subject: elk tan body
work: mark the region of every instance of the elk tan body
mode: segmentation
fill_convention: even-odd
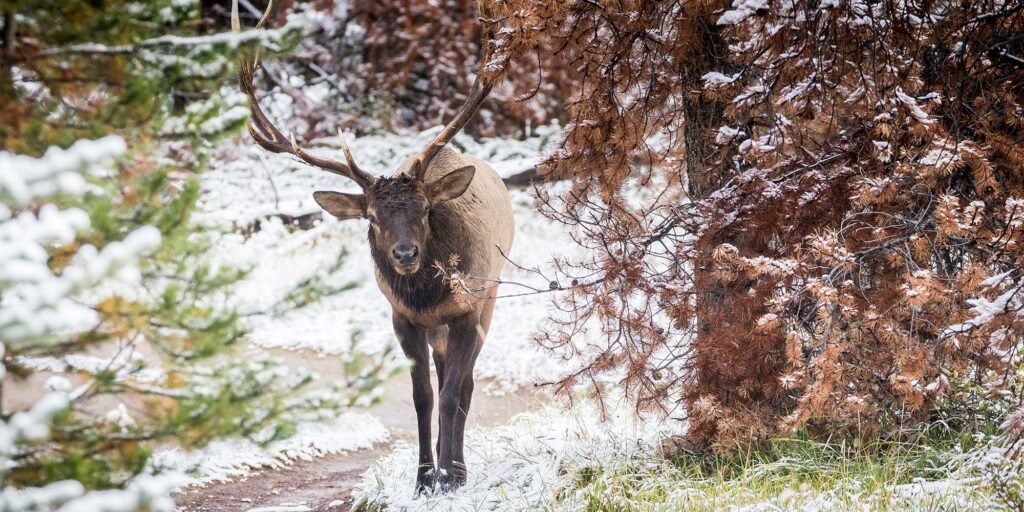
[[[425,181],[431,182],[465,166],[474,166],[476,171],[470,186],[462,196],[445,203],[447,208],[457,213],[457,217],[463,224],[468,237],[458,244],[462,249],[457,254],[461,262],[458,269],[476,280],[479,288],[491,288],[491,298],[468,296],[457,298],[450,296],[439,306],[425,311],[418,311],[407,306],[383,278],[378,267],[375,272],[379,288],[392,305],[405,316],[421,327],[431,329],[443,324],[446,319],[470,312],[472,307],[485,309],[489,323],[495,287],[493,283],[498,280],[506,260],[503,254],[507,255],[512,248],[515,227],[511,204],[505,184],[493,168],[478,158],[444,148],[425,171]],[[415,156],[403,161],[394,175],[408,173],[415,163]],[[444,352],[446,348],[436,345],[436,337],[431,335],[432,349]],[[433,268],[419,270],[433,272]],[[483,325],[485,331],[489,326]]]

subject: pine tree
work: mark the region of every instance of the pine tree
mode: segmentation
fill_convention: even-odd
[[[197,177],[215,140],[237,132],[249,114],[235,91],[233,70],[240,53],[259,49],[266,54],[291,48],[305,29],[300,22],[275,30],[199,34],[198,5],[173,1],[149,2],[91,1],[43,2],[5,1],[0,6],[7,34],[0,73],[0,153],[0,341],[4,397],[0,411],[1,510],[98,510],[115,502],[121,510],[172,510],[169,494],[183,479],[150,464],[151,451],[161,442],[196,449],[218,438],[243,436],[262,444],[290,436],[297,422],[329,417],[341,408],[371,401],[383,379],[378,358],[355,353],[345,363],[343,379],[323,390],[305,391],[313,376],[268,356],[233,357],[247,333],[238,313],[223,299],[243,271],[209,266],[205,260],[212,240],[192,219],[200,193]],[[316,283],[303,283],[295,295],[309,300],[324,292]],[[280,308],[300,305],[288,300]]]
[[[1019,394],[1024,303],[1021,269],[1022,117],[1024,12],[1012,2],[785,1],[553,2],[524,0],[492,3],[492,55],[483,70],[500,77],[513,56],[553,47],[581,93],[568,100],[566,137],[541,169],[550,176],[573,179],[573,189],[562,196],[540,191],[541,211],[565,225],[594,256],[572,264],[560,262],[557,329],[540,337],[545,345],[576,360],[580,366],[557,384],[567,393],[586,382],[602,397],[603,379],[613,377],[640,410],[686,408],[693,445],[727,451],[805,427],[813,432],[876,435],[928,419],[940,407],[987,399],[966,390],[984,388],[993,397]],[[1004,422],[1019,434],[1020,420]]]

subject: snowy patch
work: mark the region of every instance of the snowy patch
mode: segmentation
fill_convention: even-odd
[[[40,159],[0,151],[0,169],[18,169],[16,173],[0,172],[0,304],[0,339],[10,348],[17,349],[49,343],[93,326],[96,315],[91,305],[100,302],[103,297],[84,305],[83,296],[86,291],[112,280],[128,284],[139,281],[139,271],[134,261],[158,246],[162,235],[154,226],[144,226],[101,248],[86,244],[77,249],[70,264],[56,274],[50,267],[49,248],[70,244],[78,232],[86,230],[90,224],[87,213],[77,208],[61,209],[50,203],[44,203],[36,210],[15,211],[33,201],[53,194],[81,192],[86,187],[82,174],[94,172],[97,167],[124,152],[127,147],[120,137],[108,137],[94,141],[82,140],[65,149],[51,147]]]
[[[912,116],[919,122],[926,125],[934,123],[934,119],[931,119],[929,115],[919,106],[916,99],[908,95],[899,87],[897,87],[895,93],[900,102],[909,110]]]
[[[137,382],[157,383],[163,380],[165,376],[165,371],[159,367],[159,361],[149,361],[139,352],[134,351],[130,345],[118,345],[111,356],[99,357],[81,354],[70,354],[58,357],[48,356],[18,356],[14,358],[16,364],[35,371],[43,371],[59,374],[63,374],[79,372],[94,374],[103,371],[110,371],[115,373],[115,379],[119,381],[131,379]]]
[[[231,481],[245,476],[258,469],[281,469],[296,460],[310,460],[330,454],[369,448],[389,439],[389,433],[377,417],[364,413],[347,412],[332,421],[300,424],[294,436],[262,447],[250,441],[238,439],[216,441],[199,450],[190,451],[174,448],[155,453],[150,462],[152,469],[170,469],[190,475],[187,485],[203,486],[209,483]]]
[[[737,80],[739,76],[739,73],[731,75],[725,75],[719,72],[713,72],[709,72],[702,76],[705,87],[713,88],[731,84]]]
[[[417,462],[417,447],[406,443],[399,444],[392,454],[380,460],[364,475],[362,485],[353,493],[356,501],[390,510],[550,510],[557,494],[564,488],[567,472],[594,464],[653,452],[662,436],[676,432],[671,425],[650,421],[646,423],[632,418],[630,407],[621,408],[625,413],[616,415],[607,422],[601,422],[594,407],[585,405],[568,411],[554,408],[516,417],[507,426],[467,431],[465,447],[468,469],[468,484],[451,494],[432,494],[416,497],[413,492]]]
[[[295,504],[287,503],[275,506],[263,507],[248,509],[247,512],[309,512],[314,510],[302,503]]]
[[[768,10],[768,0],[734,0],[732,4],[732,9],[724,12],[717,22],[717,25],[733,25],[740,24],[756,13]]]

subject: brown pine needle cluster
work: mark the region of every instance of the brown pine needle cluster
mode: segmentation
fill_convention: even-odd
[[[494,21],[493,63],[497,71],[514,56],[552,50],[577,92],[566,100],[568,120],[564,141],[544,164],[547,175],[573,179],[574,187],[561,197],[539,192],[540,211],[565,224],[594,257],[562,270],[581,281],[558,300],[557,331],[543,334],[542,342],[580,362],[559,384],[560,391],[590,383],[600,394],[609,378],[635,400],[638,409],[686,410],[692,443],[727,450],[806,426],[812,432],[850,431],[866,436],[927,419],[941,403],[962,400],[967,386],[982,387],[997,395],[1017,385],[1024,320],[1024,45],[1024,13],[1011,2],[987,0],[977,2],[788,0],[784,1],[557,2],[508,0],[485,2]],[[1005,421],[1006,428],[1021,432],[1020,409]]]

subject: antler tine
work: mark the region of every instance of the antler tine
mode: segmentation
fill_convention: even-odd
[[[489,80],[483,80],[479,74],[475,80],[471,93],[464,104],[460,108],[454,117],[419,155],[415,167],[416,178],[423,179],[430,164],[436,156],[454,137],[457,133],[463,129],[476,113],[492,89],[493,83]]]
[[[348,165],[336,160],[314,156],[298,146],[291,134],[287,138],[276,128],[263,111],[256,96],[253,81],[254,74],[260,60],[256,57],[249,61],[244,59],[238,62],[238,75],[241,88],[248,98],[253,119],[248,123],[248,130],[256,143],[270,152],[291,154],[311,165],[355,181],[364,190],[375,182],[374,177],[355,166],[347,145],[343,144]],[[233,32],[240,32],[241,26],[238,10],[238,0],[232,0],[231,24]],[[255,26],[260,29],[268,19],[273,5],[271,0],[264,14]]]
[[[354,160],[351,153],[345,137],[341,128],[339,126],[337,130],[339,137],[345,157],[346,157],[347,165],[351,168],[356,172],[362,172],[357,165]]]

